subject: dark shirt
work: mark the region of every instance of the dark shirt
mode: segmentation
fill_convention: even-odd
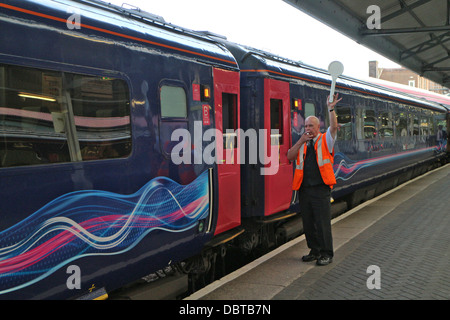
[[[309,140],[307,148],[304,163],[304,175],[303,179],[302,186],[308,187],[312,186],[325,185],[321,176],[319,168],[317,163],[317,159],[316,154],[313,143],[313,140]]]

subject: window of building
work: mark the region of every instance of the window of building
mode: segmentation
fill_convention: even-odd
[[[129,109],[129,90],[124,80],[59,72],[16,66],[0,65],[0,166],[5,167],[101,159],[127,157],[131,151],[131,129]]]

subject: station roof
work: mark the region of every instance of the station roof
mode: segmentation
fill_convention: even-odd
[[[444,86],[450,88],[450,0],[314,0],[282,0],[354,40],[358,43],[378,53],[412,71],[420,75]],[[377,20],[377,12],[382,19]]]

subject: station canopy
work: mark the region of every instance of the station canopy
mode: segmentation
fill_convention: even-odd
[[[359,43],[412,71],[450,89],[450,0],[313,0],[282,0],[302,11]]]

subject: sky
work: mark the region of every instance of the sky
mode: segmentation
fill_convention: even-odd
[[[103,0],[113,4],[129,8],[138,7],[143,10],[164,18],[166,22],[190,29],[201,31],[209,31],[223,35],[231,41],[261,49],[283,57],[298,61],[320,68],[327,69],[330,62],[337,60],[343,62],[345,75],[363,79],[368,78],[368,65],[370,60],[378,60],[380,68],[396,68],[401,66],[362,46],[338,32],[311,17],[281,0],[148,0]]]

